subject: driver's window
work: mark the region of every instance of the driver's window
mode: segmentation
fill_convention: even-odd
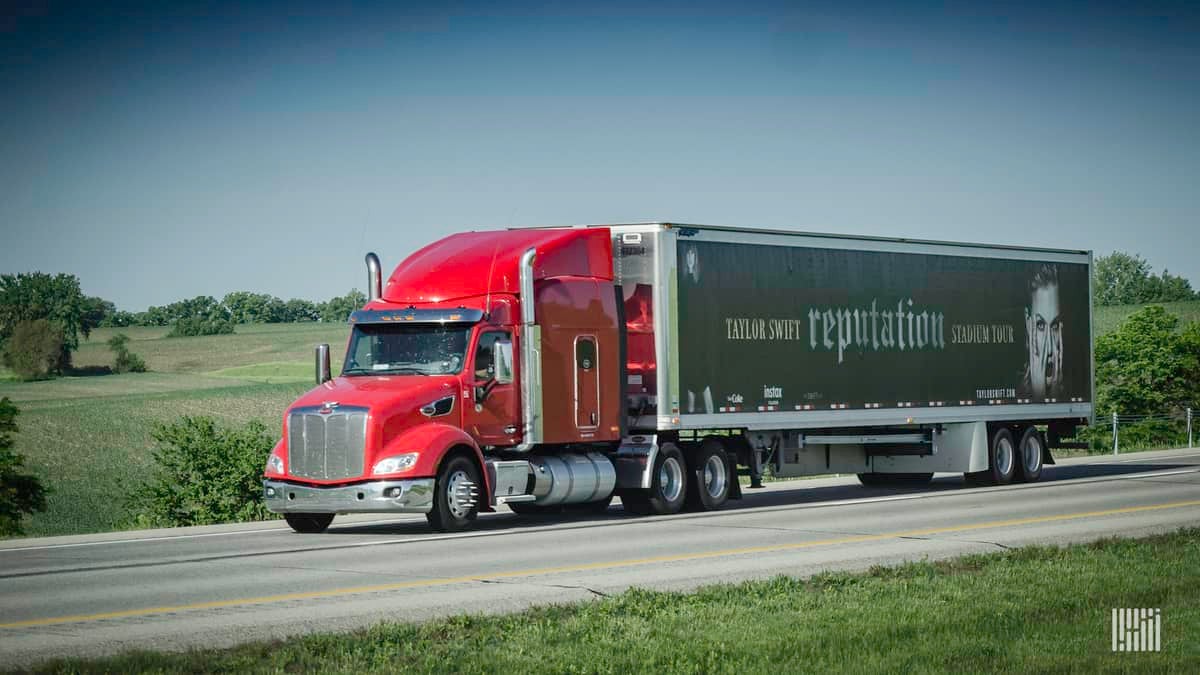
[[[510,335],[506,332],[495,331],[482,333],[479,338],[475,354],[474,376],[477,381],[489,381],[495,378],[495,342],[503,340],[508,340]]]

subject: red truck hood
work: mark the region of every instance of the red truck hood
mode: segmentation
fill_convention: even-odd
[[[391,375],[387,376],[372,376],[338,377],[314,388],[293,403],[291,407],[321,406],[328,402],[335,402],[342,406],[359,406],[369,408],[373,416],[387,418],[399,413],[414,412],[423,405],[456,392],[457,378],[452,376]]]

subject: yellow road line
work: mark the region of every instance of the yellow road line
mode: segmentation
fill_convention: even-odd
[[[1196,506],[1200,506],[1200,500],[1185,501],[1056,515],[1041,516],[943,527],[919,529],[871,535],[859,535],[797,543],[756,546],[695,553],[657,556],[617,561],[597,562],[553,567],[402,582],[317,591],[293,593],[169,606],[143,608],[102,613],[43,618],[0,624],[0,628],[20,628],[92,621],[185,611],[299,600],[326,598],[368,593],[430,587],[502,578],[511,578],[624,567],[657,563],[682,562],[755,553],[772,553],[823,546],[859,543],[901,538],[1090,518]]]

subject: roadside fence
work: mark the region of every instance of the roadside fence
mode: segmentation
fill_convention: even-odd
[[[1132,414],[1120,414],[1114,410],[1110,417],[1113,455],[1120,453],[1121,426],[1128,428],[1137,426],[1144,427],[1150,425],[1164,427],[1170,437],[1179,437],[1179,442],[1186,441],[1188,448],[1194,448],[1194,411],[1193,407],[1188,407],[1181,413],[1167,413],[1146,415]]]

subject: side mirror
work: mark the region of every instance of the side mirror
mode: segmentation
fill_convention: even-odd
[[[316,383],[320,385],[332,379],[331,370],[331,362],[329,348],[329,344],[325,343],[316,346],[315,351],[315,371]]]
[[[497,341],[494,345],[495,382],[498,384],[508,384],[512,383],[514,379],[513,368],[513,344],[509,341]]]

